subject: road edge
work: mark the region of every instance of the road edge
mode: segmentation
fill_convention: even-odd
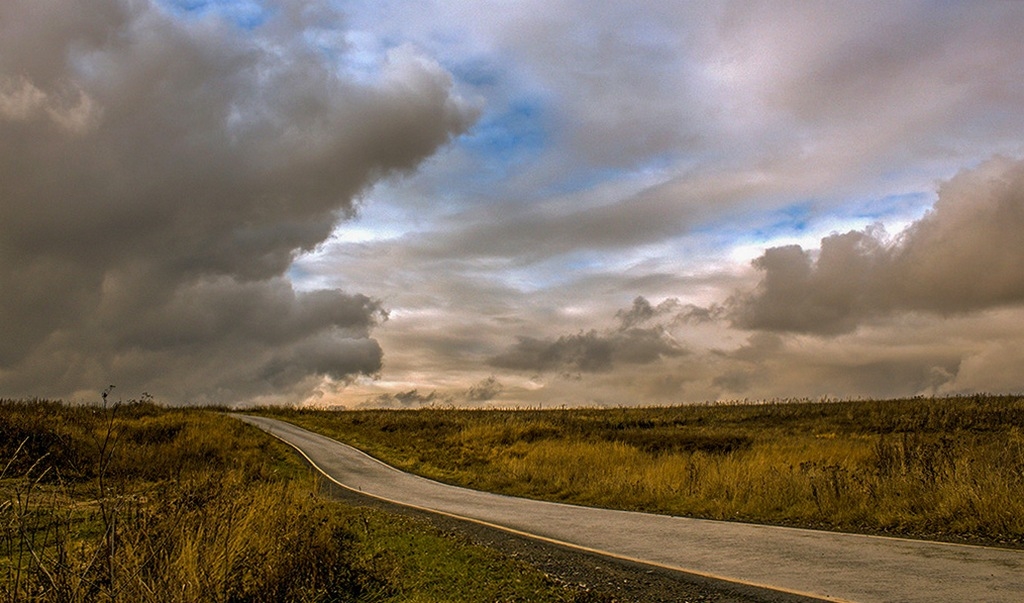
[[[269,434],[295,450],[307,464],[328,480],[333,485],[359,497],[373,499],[387,504],[412,510],[422,513],[442,516],[456,521],[469,523],[549,545],[617,561],[621,563],[685,575],[697,583],[714,584],[743,594],[754,595],[769,601],[781,603],[856,603],[845,599],[830,597],[823,598],[817,595],[763,584],[744,581],[704,572],[648,561],[542,536],[481,520],[400,501],[362,491],[344,484],[321,468],[298,446],[277,434],[254,423],[244,420],[249,415],[231,415],[243,422]],[[395,468],[371,456],[370,458],[390,468]],[[294,427],[309,431],[293,423],[288,424]],[[345,443],[336,440],[340,445]],[[279,419],[270,419],[285,422]]]

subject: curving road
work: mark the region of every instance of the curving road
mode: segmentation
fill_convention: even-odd
[[[718,579],[832,601],[930,603],[942,601],[1024,602],[1024,551],[693,519],[591,508],[509,497],[442,484],[397,470],[349,446],[282,421],[256,416],[237,416],[293,446],[330,479],[344,487],[388,501],[469,520],[583,550]]]

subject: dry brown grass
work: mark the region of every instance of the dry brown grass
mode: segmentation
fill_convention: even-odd
[[[439,534],[425,525],[377,511],[350,507],[320,496],[313,476],[289,449],[261,431],[222,414],[198,410],[168,410],[144,403],[105,408],[73,407],[47,402],[0,401],[0,601],[91,602],[191,602],[496,601],[578,601],[578,592],[555,586],[541,573],[489,551]]]
[[[845,402],[799,402],[635,409],[524,411],[477,411],[446,409],[344,412],[269,410],[265,411],[347,441],[403,468],[449,482],[516,495],[611,507],[704,517],[922,537],[964,539],[994,543],[1024,543],[1024,399],[1011,396],[976,396],[959,398]]]

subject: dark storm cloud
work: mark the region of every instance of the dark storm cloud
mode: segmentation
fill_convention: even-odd
[[[920,311],[949,315],[1024,303],[1024,239],[1020,235],[1024,226],[1024,161],[996,158],[941,185],[935,208],[892,240],[876,229],[835,234],[825,238],[817,255],[798,246],[771,248],[753,263],[764,275],[754,292],[735,296],[729,303],[734,324],[743,328],[828,334],[851,331],[867,319],[897,312]]]
[[[308,48],[303,35],[318,27],[338,25],[336,16],[295,3],[281,3],[256,30],[245,30],[212,16],[178,20],[151,3],[104,0],[81,5],[49,0],[13,0],[0,4],[0,310],[0,389],[11,395],[66,395],[116,381],[120,390],[225,401],[298,386],[316,375],[339,379],[380,370],[382,353],[369,330],[386,316],[377,301],[339,291],[297,292],[282,277],[296,254],[324,242],[337,221],[353,213],[352,198],[381,175],[410,170],[472,121],[475,112],[453,95],[447,73],[408,50],[396,49],[374,84],[344,80],[323,49]]]

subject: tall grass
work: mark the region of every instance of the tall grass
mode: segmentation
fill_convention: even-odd
[[[797,402],[634,409],[630,408],[535,411],[491,411],[442,409],[344,412],[265,410],[352,443],[400,467],[454,483],[511,494],[601,506],[703,517],[924,537],[966,539],[988,542],[1024,543],[1024,399],[1011,396],[976,396],[959,398],[845,402]]]
[[[554,586],[543,574],[483,549],[442,536],[425,525],[375,511],[345,506],[318,495],[315,479],[291,451],[262,432],[222,414],[197,410],[168,410],[146,403],[93,407],[71,407],[44,401],[0,401],[0,601],[111,602],[468,601],[520,600],[574,601],[579,593]]]

